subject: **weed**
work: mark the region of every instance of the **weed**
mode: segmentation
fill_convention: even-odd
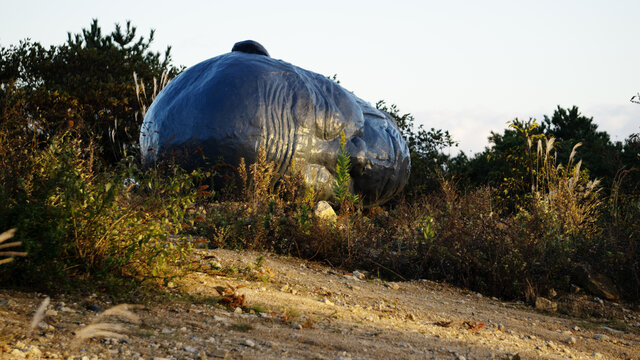
[[[253,330],[254,328],[252,324],[244,322],[236,322],[238,323],[234,323],[230,324],[230,328],[235,331],[243,332],[247,332]]]
[[[237,290],[245,286],[243,285],[233,286],[227,283],[226,287],[218,286],[214,289],[216,289],[220,296],[219,303],[231,310],[238,308],[244,308],[245,304],[246,296],[243,294],[237,294]]]
[[[333,189],[335,200],[338,205],[342,207],[348,204],[355,204],[358,200],[358,195],[352,193],[352,186],[350,173],[351,169],[350,156],[346,149],[347,139],[344,131],[342,131],[340,138],[340,152],[337,158],[336,166],[335,183]]]
[[[289,307],[285,309],[284,310],[281,315],[282,320],[286,323],[290,323],[301,316],[301,313],[296,309]]]
[[[134,159],[128,158],[114,168],[106,169],[94,159],[95,145],[77,140],[72,130],[43,141],[37,136],[38,128],[26,126],[18,120],[25,116],[17,103],[5,104],[14,110],[3,112],[0,128],[0,227],[15,225],[21,230],[15,234],[16,241],[22,244],[29,255],[24,261],[15,261],[0,275],[2,280],[25,285],[36,284],[41,287],[60,287],[60,281],[74,277],[81,280],[90,277],[101,278],[108,282],[110,278],[157,279],[175,274],[175,265],[183,261],[189,252],[189,245],[178,235],[186,225],[189,209],[195,201],[200,173],[189,173],[176,168],[142,170],[137,167]]]
[[[168,71],[163,71],[161,75],[159,80],[155,77],[153,77],[153,88],[152,92],[148,96],[147,94],[143,79],[138,80],[137,74],[134,70],[133,77],[135,86],[136,96],[142,117],[143,119],[146,114],[147,109],[159,93],[170,81]]]
[[[265,256],[263,255],[259,255],[255,260],[255,265],[256,269],[258,269],[262,268],[263,265],[265,260]]]
[[[254,305],[246,307],[248,310],[252,310],[257,313],[267,313],[268,311],[266,308],[260,305]]]

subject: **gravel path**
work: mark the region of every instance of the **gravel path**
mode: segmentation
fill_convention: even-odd
[[[261,258],[259,253],[218,250],[198,251],[199,269],[170,285],[166,297],[139,301],[145,305],[138,309],[131,308],[117,316],[97,316],[115,304],[104,295],[82,297],[65,295],[52,297],[43,318],[29,334],[28,329],[36,310],[46,295],[5,290],[0,290],[0,359],[217,359],[603,359],[640,359],[640,313],[619,304],[603,302],[585,295],[557,301],[566,308],[599,312],[604,318],[580,317],[541,312],[521,303],[508,303],[432,281],[390,282],[369,278],[362,272],[349,273],[297,259],[268,255]],[[121,326],[115,334],[74,342],[74,333],[87,326],[106,322]],[[126,318],[133,312],[141,319]],[[220,305],[221,292],[227,307]]]

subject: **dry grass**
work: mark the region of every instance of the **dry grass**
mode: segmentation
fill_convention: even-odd
[[[106,318],[116,318],[127,321],[134,324],[140,324],[140,317],[130,310],[141,308],[141,305],[119,304],[106,310],[100,314],[88,325],[75,332],[75,336],[70,345],[71,348],[78,346],[82,341],[93,338],[111,338],[120,339],[126,337],[127,328],[121,324],[110,322],[106,322]]]
[[[142,79],[139,80],[135,71],[133,73],[133,77],[135,85],[137,99],[141,110],[142,117],[144,117],[148,108],[153,101],[161,90],[167,85],[170,80],[167,72],[163,71],[159,82],[154,76],[153,81],[153,89],[150,95],[147,95],[146,89],[144,83]]]
[[[546,142],[546,150],[542,152],[542,141],[538,140],[538,147],[536,159],[536,166],[537,170],[534,174],[534,181],[533,185],[535,206],[541,206],[554,213],[558,223],[566,234],[576,235],[594,225],[598,218],[597,214],[602,204],[599,197],[600,183],[597,179],[589,180],[582,169],[582,161],[575,162],[577,150],[583,143],[575,143],[566,166],[556,163],[556,156],[551,154],[554,148],[555,138],[548,138]]]
[[[17,229],[13,228],[0,234],[0,250],[6,249],[19,246],[23,245],[20,241],[12,242],[2,244],[7,240],[13,238]],[[0,265],[9,263],[13,261],[15,256],[20,256],[24,257],[28,254],[26,252],[8,251],[0,251],[0,257],[7,257],[0,260]]]
[[[111,323],[98,323],[94,324],[88,325],[75,333],[75,337],[72,343],[72,347],[76,346],[80,342],[90,338],[105,337],[120,339],[126,337],[126,335],[122,333],[126,331],[125,327],[119,324]]]
[[[46,297],[41,303],[35,313],[33,317],[29,328],[28,333],[31,333],[37,326],[44,317],[46,312],[46,310],[50,302],[50,298]]]

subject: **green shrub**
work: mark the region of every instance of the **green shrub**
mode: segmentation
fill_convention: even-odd
[[[95,275],[114,277],[131,277],[139,279],[159,278],[171,275],[175,270],[172,266],[182,260],[188,252],[188,245],[172,236],[179,234],[186,219],[188,210],[196,200],[196,187],[201,174],[188,174],[175,167],[163,175],[159,169],[139,170],[133,160],[108,170],[101,168],[94,160],[94,146],[76,139],[74,132],[68,131],[45,142],[39,140],[37,127],[31,126],[31,119],[21,113],[21,99],[18,92],[3,114],[0,125],[0,228],[19,228],[14,237],[22,243],[28,256],[3,267],[0,278],[3,282],[51,284],[61,281],[71,275],[82,278]]]
[[[350,172],[351,170],[350,156],[346,148],[347,139],[344,130],[340,137],[340,153],[338,154],[336,166],[335,182],[333,189],[336,204],[341,207],[344,207],[347,203],[352,204],[356,203],[358,200],[358,195],[352,193],[351,186],[352,188]]]

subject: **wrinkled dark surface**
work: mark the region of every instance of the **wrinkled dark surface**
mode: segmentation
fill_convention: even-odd
[[[331,199],[336,160],[340,149],[339,140],[341,132],[345,132],[348,140],[347,149],[351,155],[354,192],[359,193],[366,205],[380,204],[388,200],[405,186],[410,168],[409,150],[391,117],[368,104],[326,77],[269,57],[261,45],[254,42],[241,42],[234,46],[235,51],[202,62],[188,69],[169,83],[159,94],[148,111],[141,129],[141,148],[144,162],[150,164],[174,152],[190,154],[179,160],[188,167],[200,166],[221,160],[236,166],[243,156],[249,165],[256,159],[258,148],[264,146],[269,160],[274,161],[279,173],[285,173],[294,159],[298,169],[302,170],[306,180],[322,191],[322,198]],[[253,53],[251,49],[264,50],[265,55]]]

